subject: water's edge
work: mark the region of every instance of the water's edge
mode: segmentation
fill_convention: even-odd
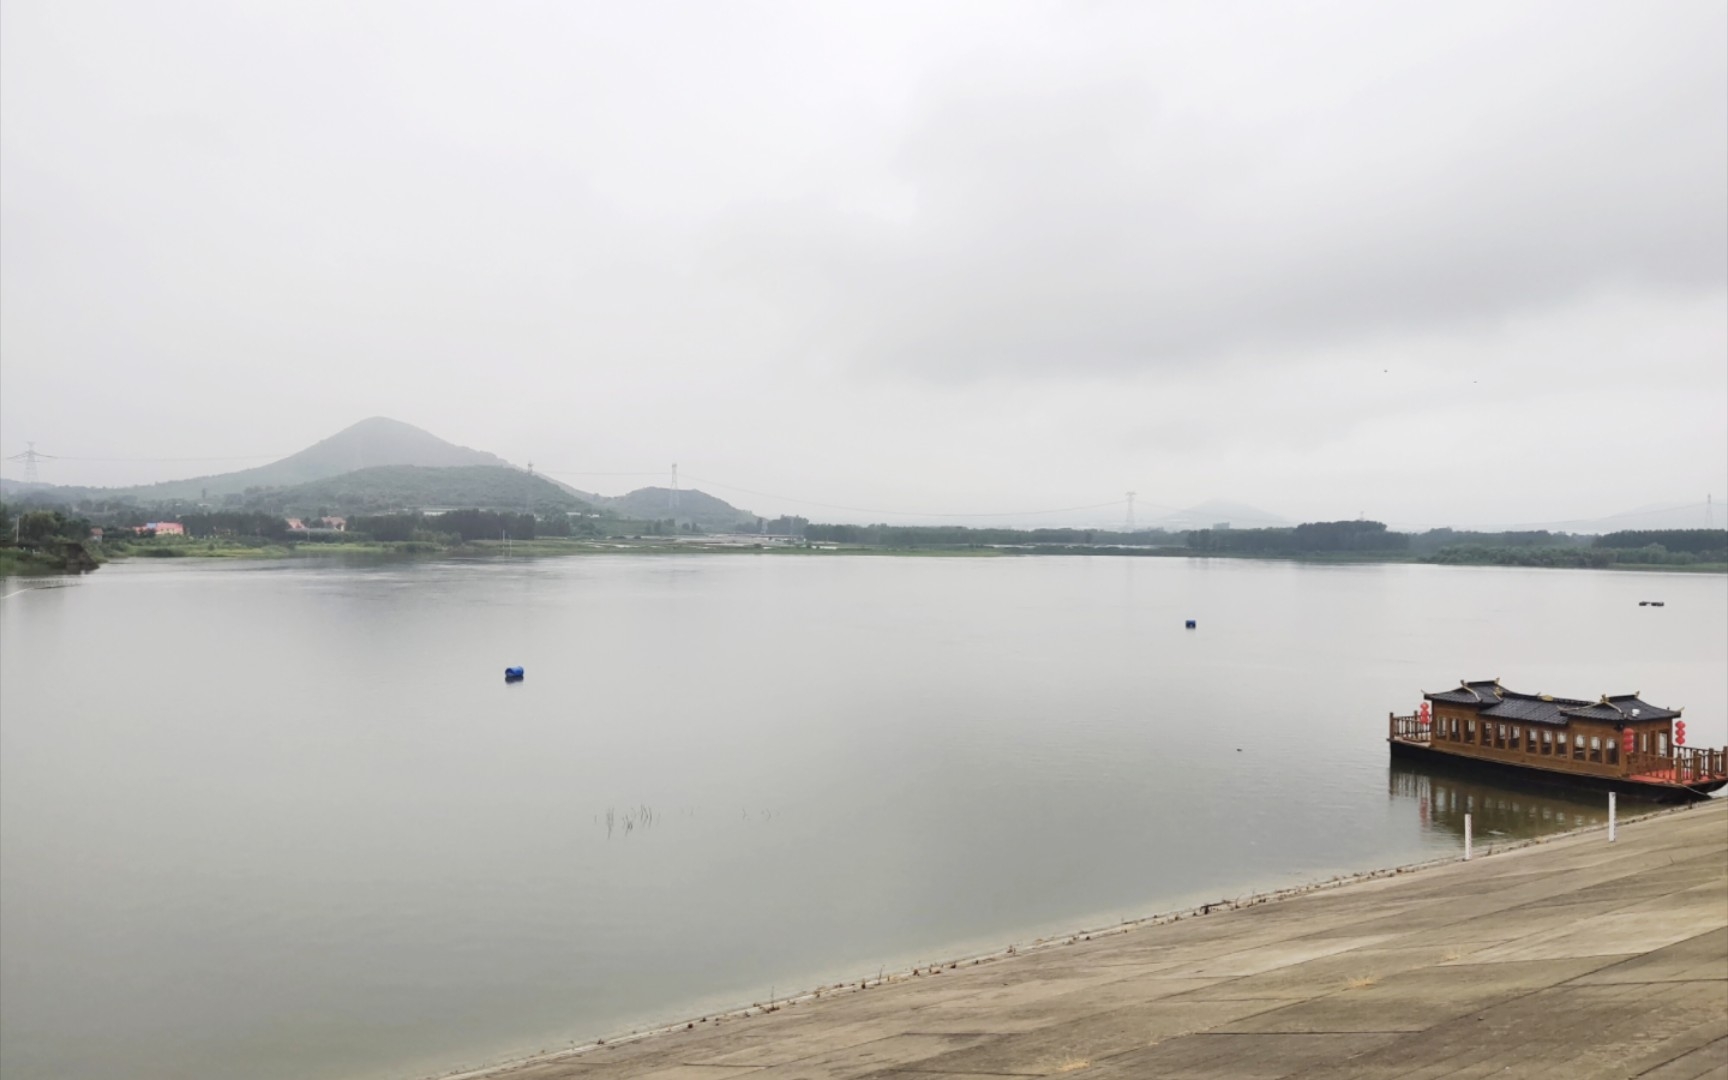
[[[1059,949],[1098,938],[1129,933],[1190,918],[1281,901],[1379,879],[1410,874],[1467,861],[1461,854],[1345,874],[1314,882],[1264,891],[1125,920],[1117,924],[1079,929],[1023,943],[1015,942],[984,953],[954,957],[923,966],[883,973],[878,977],[802,990],[767,1003],[738,1004],[724,1010],[615,1033],[575,1047],[496,1061],[479,1067],[459,1066],[455,1070],[422,1076],[421,1080],[485,1080],[521,1068],[577,1059],[606,1047],[631,1044],[686,1029],[698,1023],[734,1021],[762,1015],[826,997],[855,993],[920,977],[922,973],[991,963]],[[1471,861],[1582,835],[1608,831],[1606,822],[1545,835],[1484,846],[1471,856]],[[1617,826],[1693,811],[1706,801],[1660,808],[1631,816],[1617,816]]]

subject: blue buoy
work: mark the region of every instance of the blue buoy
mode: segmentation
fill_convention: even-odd
[[[1197,629],[1197,621],[1193,619],[1189,619],[1185,621],[1185,629]]]
[[[510,682],[521,681],[525,676],[524,668],[519,666],[505,668],[505,678],[506,682]]]

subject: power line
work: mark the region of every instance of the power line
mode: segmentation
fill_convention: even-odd
[[[1640,518],[1658,514],[1675,513],[1709,507],[1706,501],[1618,512],[1613,514],[1536,522],[1528,521],[1478,524],[1461,526],[1448,522],[1421,522],[1399,521],[1385,522],[1389,527],[1406,528],[1453,528],[1460,531],[1509,530],[1532,530],[1577,525],[1593,524],[1598,522]]]
[[[538,471],[543,474],[566,476],[662,476],[666,475],[664,470],[644,471],[589,471],[540,467]]]
[[[974,519],[1043,516],[1109,508],[1122,505],[1123,499],[1058,508],[993,512],[946,512],[891,510],[854,507],[791,496],[779,495],[686,474],[687,479],[710,486],[776,500],[840,511],[896,517],[923,517],[953,519]],[[25,460],[30,482],[35,482],[35,460],[42,459],[88,462],[211,462],[275,459],[290,456],[285,454],[172,457],[127,456],[123,457],[61,456],[43,454],[33,451],[33,443],[31,449],[8,460]],[[663,477],[668,474],[662,470],[585,470],[543,467],[536,469],[530,464],[530,474],[570,477]],[[679,491],[677,467],[674,463],[671,474],[671,506],[675,521],[679,510]],[[1134,495],[1127,497],[1129,529],[1133,528]],[[1181,508],[1142,503],[1175,512]]]
[[[992,518],[1057,514],[1112,507],[1124,503],[1121,499],[1070,507],[1021,511],[964,513],[875,509],[856,507],[773,493],[696,476],[684,471],[683,478],[703,485],[780,501],[849,512],[901,517]],[[665,477],[669,474],[663,470],[589,471],[566,469],[539,468],[538,472],[549,475],[566,476],[644,476]],[[674,471],[672,482],[675,490],[682,494],[683,489],[677,486],[677,475]],[[1142,503],[1138,505],[1151,505],[1174,511],[1180,508]]]
[[[25,463],[27,483],[34,484],[38,482],[38,463],[42,460],[55,460],[56,456],[39,452],[34,449],[34,441],[29,441],[25,451],[10,457],[6,460],[21,460]]]
[[[84,462],[182,462],[260,460],[274,460],[289,456],[289,454],[271,454],[183,457],[152,457],[144,456],[98,457],[37,454],[39,458]],[[14,455],[7,460],[23,459],[29,451],[24,454]]]
[[[963,513],[874,509],[832,504],[746,488],[686,474],[687,478],[697,483],[775,500],[855,513],[905,517],[978,518],[1006,518],[1067,513],[1121,506],[1122,499],[1069,507],[1045,509],[979,513],[975,512]]]

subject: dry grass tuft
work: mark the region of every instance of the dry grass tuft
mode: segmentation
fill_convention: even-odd
[[[1090,1062],[1087,1060],[1076,1059],[1068,1062],[1060,1066],[1057,1070],[1058,1073],[1067,1073],[1082,1070],[1090,1067]]]
[[[1374,976],[1364,976],[1350,979],[1347,984],[1347,989],[1364,989],[1369,988],[1377,984],[1378,978]]]

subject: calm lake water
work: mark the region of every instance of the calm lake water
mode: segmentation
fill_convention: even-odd
[[[1604,799],[1391,768],[1383,741],[1387,711],[1412,712],[1420,691],[1494,675],[1513,688],[1582,696],[1636,690],[1658,705],[1685,706],[1692,744],[1728,742],[1728,581],[1719,576],[1118,558],[927,558],[691,556],[375,565],[133,563],[0,599],[0,1067],[8,1080],[100,1077],[411,1078],[1049,934],[1332,875],[1458,852],[1466,802],[1487,842],[1601,821]],[[509,664],[526,665],[525,683],[502,683]]]

